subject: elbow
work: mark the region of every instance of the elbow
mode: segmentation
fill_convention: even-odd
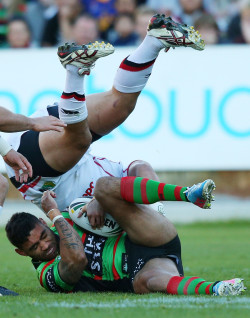
[[[79,272],[80,276],[82,272],[82,271],[86,268],[88,264],[88,260],[85,254],[86,253],[79,253],[79,254],[72,258],[68,264],[69,269],[76,272]]]

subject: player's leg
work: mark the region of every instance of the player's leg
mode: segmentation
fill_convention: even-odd
[[[155,258],[148,261],[145,265],[136,275],[134,279],[133,286],[136,293],[143,293],[159,292],[176,295],[215,295],[219,296],[232,295],[240,295],[246,288],[244,287],[243,280],[239,278],[235,278],[230,280],[212,282],[206,281],[202,278],[195,276],[181,277],[173,260],[166,258]]]
[[[133,204],[123,200],[120,194],[120,179],[111,177],[99,178],[96,185],[94,194],[96,199],[101,205],[105,212],[109,213],[127,233],[130,239],[133,243],[148,246],[157,246],[165,244],[173,239],[177,234],[175,227],[173,225],[166,217],[159,213],[149,206]]]
[[[150,204],[160,201],[182,201],[191,202],[196,205],[203,209],[207,209],[211,207],[211,201],[213,201],[213,197],[212,193],[215,188],[215,183],[210,179],[204,181],[204,182],[196,184],[191,187],[186,187],[163,183],[145,178],[129,176],[121,178],[120,187],[120,194],[123,199],[131,203]]]
[[[138,96],[145,86],[151,74],[155,62],[161,50],[165,48],[166,52],[170,47],[188,46],[200,50],[204,49],[204,44],[199,35],[191,28],[173,21],[163,15],[155,15],[149,22],[148,33],[144,40],[138,48],[122,61],[115,77],[113,87],[110,91],[104,93],[91,95],[86,97],[89,114],[89,125],[91,130],[100,135],[104,135],[110,132],[124,121],[134,109]]]
[[[3,205],[6,198],[8,192],[9,186],[8,182],[6,178],[0,174],[0,216],[1,214]]]
[[[52,168],[60,172],[64,172],[68,170],[76,164],[87,150],[90,144],[92,139],[87,119],[88,113],[85,100],[84,85],[84,81],[85,75],[89,75],[90,69],[94,66],[94,62],[99,58],[113,53],[114,49],[111,45],[103,43],[96,43],[80,46],[72,45],[67,44],[58,48],[58,55],[61,62],[66,69],[66,81],[64,91],[61,96],[59,104],[59,116],[67,125],[63,132],[58,132],[50,131],[41,133],[39,137],[39,145],[43,156],[47,164]]]

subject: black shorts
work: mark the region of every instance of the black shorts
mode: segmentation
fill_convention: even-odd
[[[26,157],[32,166],[33,170],[33,178],[38,176],[47,177],[56,177],[62,175],[63,173],[56,170],[52,168],[48,165],[44,159],[39,146],[39,132],[33,131],[31,130],[26,132],[21,136],[20,145],[17,151]],[[59,118],[58,106],[49,106],[47,108],[48,114],[53,116]],[[92,142],[93,142],[101,138],[102,136],[95,133],[91,131],[92,137]],[[12,182],[16,184],[14,176],[12,179],[14,179]]]
[[[144,266],[149,260],[156,258],[168,258],[174,261],[177,267],[180,276],[183,276],[184,274],[181,257],[181,244],[178,235],[175,238],[166,244],[156,247],[148,247],[140,245],[134,244],[127,236],[125,243],[126,250],[127,254],[127,260],[129,277],[131,282],[133,282],[135,276]]]

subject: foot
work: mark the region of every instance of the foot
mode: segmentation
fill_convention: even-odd
[[[19,295],[17,293],[10,290],[4,287],[0,286],[0,296],[15,296]]]
[[[187,199],[194,204],[204,209],[207,209],[211,208],[211,201],[213,201],[214,196],[213,198],[212,192],[215,188],[215,183],[210,179],[208,179],[201,183],[195,184],[191,187],[188,188],[185,192]]]
[[[219,282],[213,287],[214,295],[218,296],[222,296],[239,295],[246,290],[246,287],[244,287],[243,280],[244,279],[239,278],[235,278],[233,279]]]
[[[114,52],[114,48],[111,44],[102,42],[100,43],[96,41],[96,42],[80,46],[80,45],[65,43],[65,45],[58,47],[58,52],[57,52],[60,62],[66,69],[66,65],[70,64],[78,67],[78,75],[89,75],[92,67],[93,69],[95,61],[99,58],[106,56]]]
[[[156,14],[149,21],[148,30],[147,34],[155,37],[161,41],[165,47],[166,52],[170,47],[188,46],[193,48],[197,50],[204,50],[205,47],[204,40],[201,39],[199,32],[194,30],[193,26],[188,26],[185,24],[181,24],[172,20],[171,17],[165,17],[165,15]]]

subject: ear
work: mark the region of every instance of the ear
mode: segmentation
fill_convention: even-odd
[[[40,221],[43,225],[48,226],[46,222],[41,218],[39,218]]]
[[[16,248],[15,251],[16,253],[22,256],[28,256],[24,251],[18,248]]]

